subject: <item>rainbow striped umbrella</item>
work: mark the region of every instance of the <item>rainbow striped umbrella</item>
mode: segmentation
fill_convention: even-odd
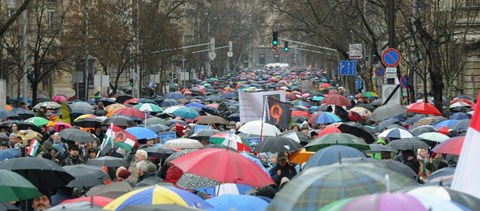
[[[213,208],[214,207],[198,196],[192,193],[178,188],[172,187],[167,187],[156,185],[132,191],[121,196],[114,200],[102,209],[109,210],[121,210],[127,206],[140,205],[147,205],[170,204],[174,204],[186,207],[191,207],[201,209]]]

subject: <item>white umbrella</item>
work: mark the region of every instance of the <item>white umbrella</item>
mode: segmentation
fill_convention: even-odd
[[[172,106],[167,108],[161,113],[163,113],[170,114],[174,112],[176,110],[184,106]]]
[[[255,135],[272,136],[276,136],[281,134],[280,130],[275,126],[267,123],[262,123],[263,122],[260,120],[255,120],[257,121],[252,121],[248,122],[239,129],[240,132],[247,134]],[[263,124],[263,132],[262,129],[262,124]]]
[[[203,147],[203,146],[198,140],[185,138],[177,138],[179,139],[175,139],[167,141],[163,146],[163,148],[173,148],[192,149],[198,149]]]
[[[450,139],[450,137],[441,133],[435,132],[428,132],[420,135],[417,137],[421,138],[425,140],[436,142],[442,142],[448,139]]]
[[[413,135],[407,130],[399,128],[391,128],[393,129],[388,129],[378,135],[379,136],[391,139],[392,138],[398,139],[409,138],[413,138]]]

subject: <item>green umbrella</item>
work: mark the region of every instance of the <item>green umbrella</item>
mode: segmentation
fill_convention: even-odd
[[[133,107],[139,110],[144,112],[148,111],[149,112],[153,112],[158,113],[163,112],[163,109],[157,105],[150,103],[145,103],[143,104],[141,103],[136,105]]]
[[[0,202],[20,201],[34,198],[38,197],[42,195],[33,184],[19,174],[9,170],[0,169]]]
[[[151,125],[160,124],[167,125],[167,120],[161,118],[155,117],[149,117],[151,118],[147,118],[144,122],[147,127]]]
[[[304,147],[309,151],[317,151],[323,148],[334,145],[341,145],[348,146],[359,149],[360,150],[369,150],[370,148],[369,146],[363,139],[350,134],[342,133],[334,133],[332,134],[327,134],[313,140],[308,144]]]
[[[379,97],[376,93],[372,92],[366,92],[362,94],[362,97]]]
[[[33,117],[26,119],[25,122],[29,122],[35,124],[37,126],[43,126],[48,124],[49,120],[42,117]]]

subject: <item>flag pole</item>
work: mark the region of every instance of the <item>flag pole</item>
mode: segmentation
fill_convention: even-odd
[[[261,120],[261,127],[260,134],[260,138],[259,142],[262,142],[263,138],[263,133],[264,123],[265,119],[264,121],[266,110],[265,105],[266,105],[265,101],[266,99],[264,96],[263,98],[262,106],[263,110]]]

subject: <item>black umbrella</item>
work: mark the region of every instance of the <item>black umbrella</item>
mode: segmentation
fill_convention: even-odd
[[[119,115],[114,115],[116,116],[112,116],[103,121],[102,125],[103,124],[107,124],[105,125],[113,124],[118,126],[127,127],[131,127],[136,125],[136,123],[130,118],[125,116]]]
[[[401,114],[407,111],[406,107],[403,106],[398,104],[386,104],[375,109],[372,114],[369,118],[374,121],[381,121],[388,118],[393,117],[399,114]]]
[[[190,136],[191,138],[202,137],[209,137],[215,134],[220,132],[219,130],[213,129],[205,129],[207,130],[203,130],[193,134]]]
[[[110,178],[100,167],[96,166],[91,166],[82,164],[80,165],[71,165],[62,167],[66,170],[67,174],[68,173],[75,177],[75,179],[66,185],[69,187],[90,187],[102,184],[104,180],[106,180]]]
[[[1,110],[0,113],[0,119],[5,120],[19,120],[20,118],[21,117],[14,112],[12,111]]]
[[[176,152],[169,148],[155,147],[149,147],[141,149],[147,152],[149,156],[158,157],[165,157],[163,156],[174,154],[172,153]]]
[[[120,196],[133,190],[133,189],[130,184],[126,181],[121,181],[123,182],[115,182],[110,184],[104,185],[98,185],[93,187],[88,191],[87,191],[85,195],[90,197],[93,196],[102,196],[114,199],[120,197]]]
[[[283,132],[279,135],[282,136],[289,134],[293,132],[296,133],[297,136],[301,143],[305,143],[305,144],[309,143],[310,139],[309,139],[308,135],[302,132],[293,130],[288,130]]]
[[[13,171],[21,175],[28,180],[39,189],[39,191],[49,196],[53,194],[58,188],[64,187],[71,181],[75,179],[72,175],[68,174],[63,168],[54,162],[50,160],[46,159],[41,159],[34,157],[18,157],[20,158],[11,159],[0,162],[0,169],[4,169]]]
[[[379,133],[385,130],[388,126],[399,123],[401,122],[397,119],[393,118],[389,118],[389,119],[384,120],[379,123],[375,128],[375,132]]]
[[[17,123],[18,129],[19,130],[26,130],[30,129],[39,133],[43,133],[42,129],[41,129],[37,126],[34,124],[30,122],[19,122]]]
[[[164,101],[160,103],[160,107],[169,107],[179,105],[179,103],[174,99],[165,99]]]
[[[108,112],[109,111],[103,110],[95,110],[93,113],[94,115],[99,116],[105,116]]]
[[[73,125],[86,128],[95,128],[101,125],[102,124],[102,120],[95,118],[82,118],[75,121],[74,121]]]
[[[16,120],[10,120],[6,121],[0,122],[0,128],[10,128],[13,123],[19,124],[17,123],[20,121]]]
[[[362,126],[354,126],[349,124],[343,123],[339,124],[337,124],[337,128],[344,133],[348,133],[361,138],[364,139],[365,142],[369,144],[374,143],[376,141],[372,134],[364,130]]]
[[[27,119],[35,116],[35,113],[32,111],[20,108],[16,108],[11,111],[15,112],[20,118],[21,119]]]
[[[369,144],[370,148],[370,151],[373,152],[391,152],[395,151],[394,149],[389,146],[388,146],[381,144]]]
[[[60,132],[60,135],[63,139],[78,142],[83,143],[87,143],[95,141],[95,137],[90,133],[86,132],[76,128],[67,128],[69,129],[65,129]]]
[[[96,159],[91,159],[87,161],[87,165],[99,166],[114,167],[125,166],[125,167],[129,166],[128,162],[124,159],[110,156],[102,156],[104,157],[94,158]]]
[[[121,95],[117,97],[116,98],[116,102],[122,104],[126,101],[133,98],[131,95]]]
[[[155,124],[147,126],[148,129],[152,130],[157,133],[160,132],[165,131],[170,129],[171,128],[163,124]]]
[[[418,136],[424,133],[431,132],[435,132],[435,130],[433,126],[431,125],[420,125],[420,126],[410,129],[410,131],[414,136]]]
[[[108,98],[102,98],[98,100],[98,102],[102,102],[104,106],[107,106],[115,103],[115,100]]]
[[[403,138],[405,139],[394,140],[388,143],[388,146],[392,147],[393,149],[405,151],[406,150],[415,150],[421,148],[427,148],[429,147],[425,142],[417,140],[418,139],[412,138]]]
[[[301,145],[292,139],[291,138],[283,137],[272,137],[270,138],[266,138],[255,147],[254,151],[259,152],[285,152],[285,151],[289,152],[293,152],[298,150],[302,148],[302,145]]]

